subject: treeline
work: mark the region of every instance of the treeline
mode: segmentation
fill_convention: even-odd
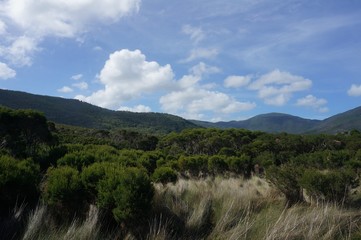
[[[10,211],[17,204],[23,203],[33,209],[40,201],[50,207],[57,221],[70,221],[75,216],[82,216],[91,205],[96,205],[104,214],[104,218],[116,226],[141,234],[149,215],[154,213],[152,202],[154,191],[153,182],[175,182],[179,177],[188,178],[199,178],[218,175],[250,177],[254,174],[264,176],[276,186],[286,197],[289,205],[304,201],[303,189],[313,199],[320,201],[332,201],[346,204],[351,203],[350,190],[358,185],[361,166],[361,132],[355,131],[334,135],[311,135],[271,134],[245,130],[191,129],[165,135],[153,135],[126,130],[111,131],[76,128],[47,122],[43,114],[28,110],[15,110],[0,108],[0,223],[6,223]]]

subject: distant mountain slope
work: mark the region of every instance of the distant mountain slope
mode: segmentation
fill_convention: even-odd
[[[194,128],[198,126],[186,120],[176,116],[168,114],[156,113],[137,113],[121,111],[114,111],[98,107],[87,103],[72,99],[66,99],[58,97],[43,96],[16,91],[4,90],[0,90],[0,105],[16,109],[34,109],[43,112],[48,119],[55,122],[69,125],[100,129],[128,128],[156,132],[161,132],[165,133],[173,131],[180,131],[187,128]]]
[[[317,126],[310,130],[310,132],[319,133],[335,133],[347,131],[354,129],[361,130],[361,107],[358,107],[351,110],[333,116],[324,120],[319,124]]]
[[[219,122],[215,123],[199,122],[195,122],[202,126],[207,127],[230,128],[242,128],[250,130],[256,130],[268,132],[276,132],[299,133],[303,133],[312,129],[316,127],[321,121],[319,120],[311,120],[298,117],[286,114],[278,113],[270,113],[268,114],[264,114],[258,115],[249,119],[241,121]]]

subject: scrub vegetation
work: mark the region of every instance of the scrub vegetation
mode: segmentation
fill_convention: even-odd
[[[361,159],[361,133],[355,130],[333,135],[300,135],[281,133],[274,134],[240,129],[191,129],[160,135],[118,129],[111,133],[100,130],[69,127],[48,122],[43,114],[35,111],[0,108],[0,239],[247,239],[360,239],[361,203],[360,181]]]

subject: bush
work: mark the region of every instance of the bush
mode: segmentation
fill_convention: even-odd
[[[170,182],[176,182],[178,178],[176,171],[169,167],[160,167],[155,170],[152,176],[152,180],[155,182],[160,182],[164,184]]]
[[[47,178],[44,187],[43,192],[43,196],[46,203],[51,207],[55,207],[57,211],[65,211],[64,213],[70,214],[70,215],[81,210],[84,204],[84,190],[79,173],[77,170],[68,166],[56,168],[50,168],[47,172],[46,176]]]
[[[16,201],[20,203],[24,202],[36,202],[39,193],[38,189],[39,177],[40,175],[39,170],[39,166],[29,159],[25,160],[16,160],[15,158],[8,156],[0,156],[0,205],[1,210],[7,210],[13,207]]]
[[[208,156],[202,155],[196,155],[192,156],[181,156],[178,161],[178,164],[181,171],[189,171],[189,173],[193,176],[198,176],[200,172],[207,173],[208,171]]]
[[[224,156],[218,155],[214,155],[208,159],[208,170],[210,173],[217,174],[221,174],[228,170],[228,166],[226,162],[226,157]]]
[[[271,182],[285,195],[288,205],[292,205],[299,202],[303,201],[303,195],[301,187],[299,183],[299,180],[302,175],[303,170],[296,166],[289,164],[285,164],[278,167],[274,166],[269,167],[266,171],[266,175],[267,179]]]
[[[340,203],[348,200],[349,190],[355,183],[356,178],[356,174],[352,171],[347,169],[335,170],[320,171],[311,169],[307,169],[304,173],[300,181],[301,186],[306,189],[307,193],[313,197],[319,200],[332,201]]]
[[[137,168],[113,168],[107,170],[104,179],[100,180],[98,191],[98,206],[104,209],[112,212],[114,217],[117,222],[129,225],[133,225],[138,223],[145,219],[150,211],[154,190],[150,180],[145,170]]]

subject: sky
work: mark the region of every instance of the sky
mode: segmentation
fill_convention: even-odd
[[[109,109],[139,112],[160,112],[174,114],[185,118],[209,121],[244,120],[262,113],[279,112],[312,119],[323,119],[361,105],[361,0],[184,0],[180,1],[154,0],[0,0],[0,88],[45,95],[76,99]]]

